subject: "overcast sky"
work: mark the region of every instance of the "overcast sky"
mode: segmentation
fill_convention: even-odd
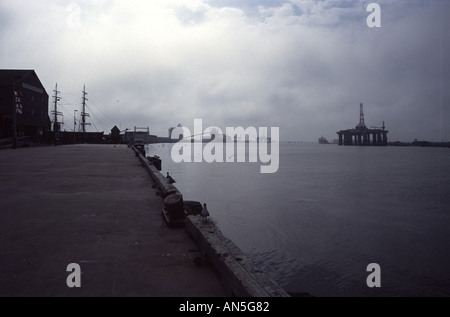
[[[149,126],[152,134],[167,136],[167,129],[180,123],[192,129],[195,117],[203,119],[204,126],[280,127],[281,140],[315,141],[322,135],[330,139],[337,138],[336,131],[356,126],[359,121],[359,103],[364,102],[366,125],[380,127],[384,119],[391,140],[411,141],[416,138],[438,141],[450,141],[450,1],[443,1],[287,0],[156,0],[146,1],[124,0],[76,1],[50,0],[0,0],[0,69],[35,69],[50,97],[57,82],[62,98],[61,104],[66,130],[73,129],[73,109],[80,109],[83,83],[88,93],[88,107],[93,125],[88,130],[109,132],[115,124],[122,129]],[[381,8],[381,28],[369,28],[365,22],[369,14],[365,8],[372,2],[377,2]]]

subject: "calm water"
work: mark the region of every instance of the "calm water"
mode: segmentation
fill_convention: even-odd
[[[149,145],[147,152],[149,156],[158,155],[163,159],[163,174],[167,171],[177,180],[176,186],[183,194],[185,200],[196,200],[207,203],[212,217],[225,235],[235,242],[261,268],[289,292],[305,292],[318,296],[450,296],[450,148],[356,147],[341,147],[334,145],[314,145],[280,144],[280,166],[277,174],[259,174],[260,163],[174,163],[170,156],[171,145]],[[381,288],[371,289],[366,286],[367,265],[374,262],[381,266]]]

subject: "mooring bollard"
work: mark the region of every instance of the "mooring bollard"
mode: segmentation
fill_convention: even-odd
[[[163,199],[165,207],[162,211],[163,218],[169,227],[185,226],[186,211],[185,213],[183,198],[181,194],[175,186],[169,182],[168,178],[164,176],[160,173],[161,159],[156,156],[152,158],[146,157],[138,146],[134,145],[133,148],[135,152],[153,179],[159,191],[157,191],[157,195],[160,195]]]
[[[183,197],[179,191],[168,194],[164,199],[165,208],[163,211],[163,215],[166,221],[169,226],[179,226],[184,225],[186,215],[184,210],[184,206]]]
[[[162,161],[159,157],[155,155],[154,157],[147,157],[148,163],[154,165],[158,171],[161,171],[162,167]]]

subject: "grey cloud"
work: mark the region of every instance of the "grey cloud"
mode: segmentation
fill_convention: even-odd
[[[209,1],[195,0],[187,2],[178,0],[143,2],[132,8],[125,0],[114,0],[91,4],[75,0],[81,9],[81,24],[78,28],[67,25],[67,6],[71,1],[58,5],[49,1],[29,9],[21,2],[5,0],[1,3],[11,20],[0,33],[0,59],[2,68],[35,68],[50,94],[56,81],[67,91],[80,91],[80,95],[66,94],[68,109],[79,107],[83,82],[94,97],[91,107],[94,112],[101,99],[102,111],[110,111],[110,117],[119,119],[122,126],[150,126],[152,133],[166,135],[168,127],[181,122],[187,126],[192,125],[194,118],[204,118],[205,124],[223,127],[232,125],[253,126],[279,126],[281,134],[294,139],[315,141],[320,134],[333,139],[337,130],[357,125],[359,102],[366,104],[366,122],[375,126],[385,119],[391,139],[410,140],[414,138],[449,139],[449,94],[445,88],[449,83],[449,23],[445,14],[448,4],[440,2],[379,1],[382,8],[382,28],[370,29],[365,25],[367,1]],[[102,130],[109,131],[110,119],[96,125]],[[35,49],[31,52],[25,49],[24,39]],[[24,25],[13,29],[11,25]]]

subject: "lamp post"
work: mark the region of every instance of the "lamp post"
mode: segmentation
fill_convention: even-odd
[[[76,139],[76,114],[77,110],[74,110],[74,130],[73,128],[74,132],[74,137],[73,142],[75,145]]]

